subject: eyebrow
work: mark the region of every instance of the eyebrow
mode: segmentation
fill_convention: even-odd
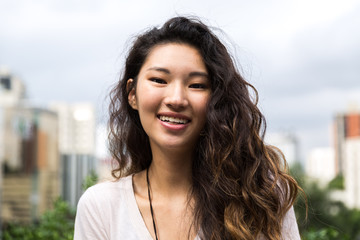
[[[208,78],[209,75],[207,73],[203,72],[192,72],[188,75],[191,77],[196,76],[200,76]]]
[[[148,71],[153,70],[161,72],[168,74],[170,74],[170,71],[168,69],[159,67],[152,67],[146,70]],[[191,77],[196,76],[209,77],[209,76],[206,72],[202,72],[194,71],[195,72],[190,72],[189,75]]]
[[[148,71],[153,70],[163,72],[167,74],[170,74],[170,71],[168,69],[159,67],[152,67],[146,70]]]

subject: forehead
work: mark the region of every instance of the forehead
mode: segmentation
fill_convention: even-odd
[[[147,68],[156,67],[164,67],[169,68],[174,70],[178,69],[187,70],[194,70],[207,72],[205,64],[201,55],[199,51],[194,47],[187,44],[179,43],[167,43],[158,45],[157,45],[151,49],[140,71]]]

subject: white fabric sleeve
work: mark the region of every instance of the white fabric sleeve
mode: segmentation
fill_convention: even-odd
[[[286,214],[283,221],[282,230],[282,240],[301,240],[296,219],[294,210],[293,205]]]
[[[74,240],[104,240],[109,239],[106,233],[99,209],[96,203],[96,199],[93,194],[95,194],[90,187],[81,197],[78,203],[76,216],[75,223],[74,236]]]

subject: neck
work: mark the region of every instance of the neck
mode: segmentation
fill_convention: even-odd
[[[192,156],[187,152],[186,154],[155,151],[153,151],[153,159],[151,164],[149,168],[149,178],[153,191],[157,191],[163,195],[171,196],[188,193],[192,185]]]

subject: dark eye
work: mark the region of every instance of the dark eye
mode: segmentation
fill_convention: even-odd
[[[150,81],[160,84],[166,84],[166,81],[162,79],[158,78],[150,78]]]
[[[192,88],[201,89],[206,89],[207,87],[207,85],[206,84],[202,84],[198,83],[196,84],[192,84],[188,87]]]

